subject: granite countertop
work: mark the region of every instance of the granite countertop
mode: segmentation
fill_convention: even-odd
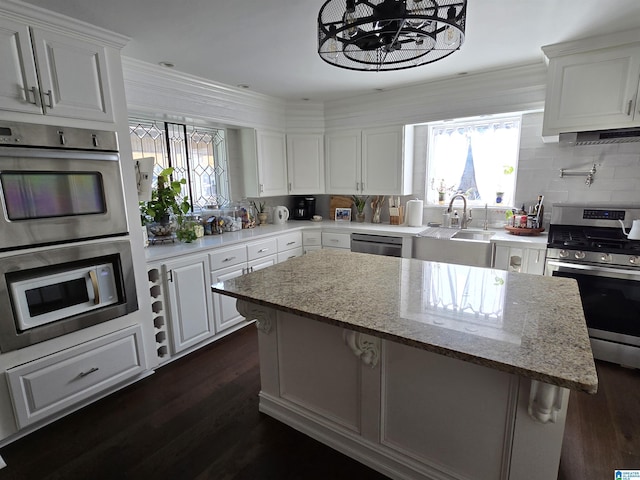
[[[573,279],[510,273],[498,270],[355,253],[337,250],[319,250],[283,263],[212,286],[213,291],[251,302],[488,367],[575,390],[596,393],[598,381],[577,284]]]

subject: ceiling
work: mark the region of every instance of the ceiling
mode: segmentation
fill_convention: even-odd
[[[326,101],[435,80],[451,76],[542,62],[541,46],[640,26],[640,0],[468,0],[466,40],[459,52],[432,64],[395,72],[357,72],[334,67],[321,60],[317,53],[317,14],[324,0],[93,0],[25,0],[30,3],[130,37],[122,55],[156,64],[163,61],[173,63],[177,70],[231,86],[246,85],[253,91],[290,100]]]

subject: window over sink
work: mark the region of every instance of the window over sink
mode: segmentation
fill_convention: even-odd
[[[521,115],[500,116],[496,115],[429,123],[427,156],[426,197],[428,204],[447,204],[455,193],[463,193],[466,197],[469,205],[513,205],[515,192],[520,135]]]

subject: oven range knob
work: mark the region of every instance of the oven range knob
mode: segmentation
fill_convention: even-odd
[[[569,251],[562,249],[564,250],[560,250],[559,255],[560,258],[567,258],[569,255]]]
[[[586,256],[585,252],[581,251],[576,251],[574,255],[575,258],[578,259],[584,259]]]
[[[612,258],[611,254],[607,253],[605,253],[601,255],[601,261],[604,262],[610,263],[612,262]]]
[[[640,257],[636,256],[631,256],[629,259],[629,263],[632,264],[636,265],[640,265]]]

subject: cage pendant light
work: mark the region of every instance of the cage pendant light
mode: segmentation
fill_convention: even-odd
[[[321,58],[328,63],[345,69],[378,71],[406,69],[430,63],[446,57],[459,49],[464,40],[467,0],[327,0],[321,8],[318,17],[318,52]]]

